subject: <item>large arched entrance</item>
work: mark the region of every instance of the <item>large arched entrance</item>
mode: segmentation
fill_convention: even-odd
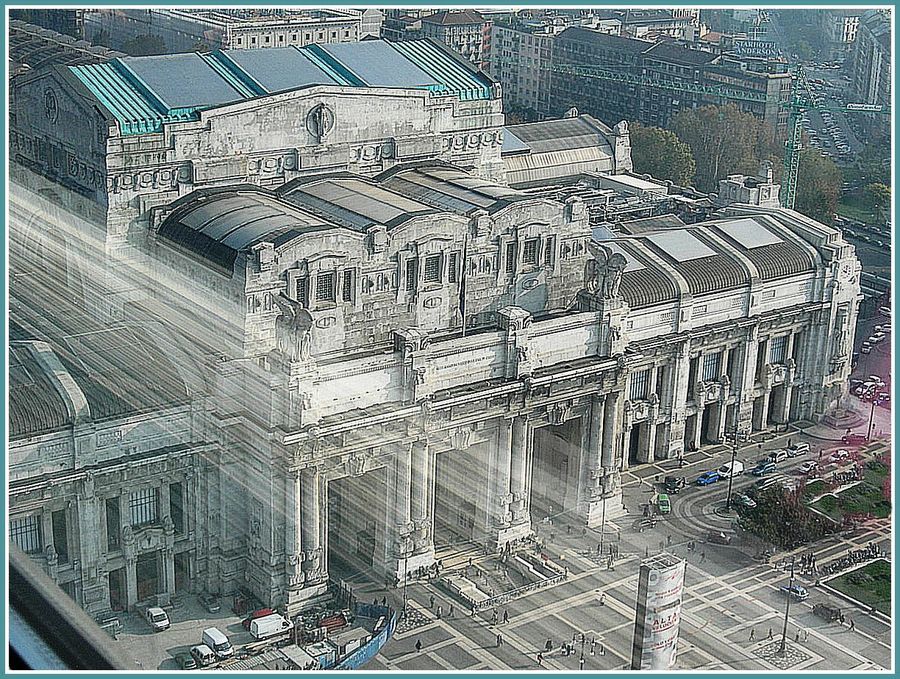
[[[552,516],[565,511],[572,511],[576,509],[579,472],[583,442],[583,419],[577,418],[561,424],[545,426],[534,430],[532,471],[530,481],[532,518],[536,521],[545,516]]]

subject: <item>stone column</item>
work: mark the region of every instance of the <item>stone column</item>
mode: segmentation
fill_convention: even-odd
[[[289,490],[288,506],[291,511],[290,550],[288,557],[288,577],[287,608],[288,614],[292,615],[301,610],[306,602],[324,593],[327,588],[327,575],[321,537],[324,528],[323,513],[324,505],[321,501],[325,482],[317,468],[313,467],[297,472]]]
[[[530,527],[530,515],[528,507],[527,480],[526,476],[527,462],[532,453],[532,447],[533,435],[531,426],[524,416],[518,416],[513,421],[510,472],[510,493],[512,500],[513,523],[519,524],[525,522]]]
[[[646,462],[651,464],[655,462],[656,434],[657,426],[655,422],[655,419],[651,414],[645,422],[645,426],[647,427],[646,440]]]
[[[136,548],[135,539],[130,525],[126,525],[123,531],[122,543],[125,562],[126,588],[126,605],[128,610],[132,610],[138,601],[138,594],[136,570],[137,553]]]
[[[589,415],[587,419],[586,446],[582,452],[583,460],[579,487],[578,508],[578,515],[588,526],[592,527],[598,524],[602,507],[602,480],[604,472],[603,457],[604,426],[606,399],[606,395],[596,395],[592,398]]]
[[[433,461],[426,439],[411,443],[410,460],[410,478],[411,490],[410,513],[413,528],[411,536],[413,543],[413,554],[416,558],[410,560],[410,569],[429,565],[434,561],[433,520],[431,509],[434,479],[432,471]]]

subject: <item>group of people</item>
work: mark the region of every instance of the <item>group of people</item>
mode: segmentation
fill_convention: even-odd
[[[874,542],[869,542],[865,548],[855,549],[850,551],[842,557],[826,565],[821,569],[825,575],[839,572],[851,567],[870,560],[882,557],[883,553]]]

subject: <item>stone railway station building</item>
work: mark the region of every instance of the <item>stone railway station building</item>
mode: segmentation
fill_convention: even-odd
[[[160,592],[250,590],[262,601],[297,611],[324,591],[330,573],[360,572],[391,581],[434,561],[436,546],[468,542],[496,551],[531,534],[533,521],[562,510],[593,526],[622,512],[621,471],[743,432],[824,415],[845,399],[859,295],[859,262],[839,231],[779,208],[733,204],[690,226],[673,217],[621,221],[612,229],[592,229],[588,207],[575,190],[555,201],[559,185],[578,186],[579,177],[619,175],[623,185],[649,183],[632,176],[626,124],[611,129],[586,116],[504,128],[499,85],[435,42],[371,43],[121,59],[102,64],[39,70],[14,80],[12,124],[10,535],[92,614],[129,606]]]

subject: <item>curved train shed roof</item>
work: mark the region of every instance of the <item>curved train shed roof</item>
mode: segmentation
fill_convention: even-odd
[[[430,39],[397,43],[377,40],[346,44],[240,50],[220,50],[209,53],[189,53],[141,57],[120,57],[104,63],[68,67],[71,72],[100,104],[118,121],[122,134],[129,135],[159,132],[166,123],[197,120],[200,111],[274,93],[320,85],[424,89],[435,94],[453,94],[464,100],[490,99],[494,96],[491,79],[440,43]]]

